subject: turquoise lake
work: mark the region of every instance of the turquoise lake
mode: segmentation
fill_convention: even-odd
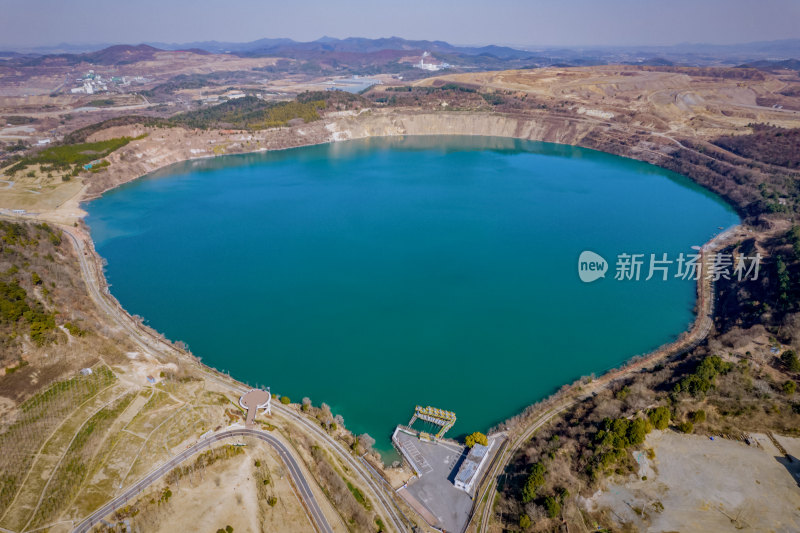
[[[717,197],[672,172],[639,162],[577,147],[490,137],[439,136],[379,138],[180,163],[121,187],[86,205],[88,221],[98,253],[109,261],[105,271],[113,294],[124,307],[173,340],[183,340],[205,363],[253,385],[262,384],[297,401],[308,395],[316,406],[326,401],[352,431],[375,436],[378,450],[391,451],[389,437],[396,423],[407,423],[417,403],[455,411],[459,419],[448,437],[486,430],[583,375],[605,371],[677,337],[693,320],[695,282],[669,277],[646,280],[650,253],[674,259],[739,221],[735,212]],[[592,283],[580,282],[577,259],[583,250],[595,251],[608,261],[610,273]],[[645,253],[641,281],[616,281],[613,270],[619,253]]]

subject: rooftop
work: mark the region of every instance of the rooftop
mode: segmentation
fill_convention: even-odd
[[[477,472],[480,465],[489,450],[489,447],[479,444],[475,444],[471,449],[461,466],[456,476],[455,480],[462,483],[467,484]]]

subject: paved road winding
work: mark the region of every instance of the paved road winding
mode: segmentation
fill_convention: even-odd
[[[181,463],[187,460],[197,453],[222,440],[237,437],[251,437],[259,439],[267,443],[274,448],[287,468],[296,489],[317,530],[323,533],[333,533],[333,532],[315,498],[307,481],[294,457],[282,442],[268,433],[258,430],[242,428],[226,430],[210,436],[178,454],[151,472],[120,495],[93,513],[79,524],[73,531],[77,533],[83,533],[87,532],[109,514],[115,511],[126,504]]]
[[[317,437],[327,442],[334,452],[338,452],[340,458],[366,482],[368,490],[372,492],[377,499],[379,504],[383,509],[383,513],[394,527],[395,531],[408,531],[412,529],[408,524],[409,520],[401,511],[387,491],[383,489],[370,472],[366,470],[362,463],[358,461],[338,442],[316,425],[311,423],[304,417],[282,406],[277,406],[276,413],[291,419],[317,434]]]
[[[685,353],[696,347],[707,337],[713,326],[714,302],[714,285],[706,277],[705,259],[701,263],[701,271],[698,281],[698,305],[701,311],[687,336],[620,370],[607,374],[592,382],[589,391],[577,397],[569,397],[558,402],[529,423],[518,437],[512,440],[500,459],[486,477],[489,481],[484,490],[480,491],[480,497],[476,497],[476,506],[470,524],[479,514],[481,518],[475,529],[480,533],[488,531],[493,512],[494,500],[491,496],[495,489],[500,475],[505,469],[520,447],[531,438],[536,431],[555,417],[572,406],[623,378],[653,365],[657,362]],[[734,236],[740,227],[734,226],[715,237],[703,246],[703,253],[710,253],[721,247]]]
[[[77,236],[72,228],[61,226],[64,233],[70,237],[77,253],[82,273],[90,295],[97,305],[128,333],[133,341],[148,352],[161,353],[167,352],[186,361],[186,357],[157,337],[138,328],[127,313],[100,288],[99,276],[89,263],[88,258],[92,256],[92,252],[88,251],[82,239]],[[408,525],[408,520],[399,509],[393,498],[353,456],[318,426],[309,422],[306,418],[297,414],[290,409],[279,404],[272,407],[275,413],[300,424],[331,446],[332,450],[362,478],[368,489],[376,499],[382,515],[386,518],[396,531],[407,531],[411,529]],[[243,393],[250,389],[231,380],[218,376],[210,369],[198,364],[208,378]]]

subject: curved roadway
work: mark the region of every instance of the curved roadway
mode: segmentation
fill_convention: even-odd
[[[714,303],[713,299],[714,289],[713,282],[705,278],[703,265],[698,281],[699,305],[702,310],[702,316],[699,314],[688,335],[663,351],[658,350],[652,355],[637,361],[619,370],[602,376],[593,382],[594,393],[609,386],[621,378],[632,374],[652,365],[658,361],[671,358],[697,347],[709,334],[713,326]],[[567,398],[551,407],[531,422],[523,431],[505,450],[502,456],[485,478],[490,480],[484,490],[480,492],[480,497],[476,494],[474,512],[468,525],[474,520],[477,515],[481,514],[480,522],[476,526],[476,530],[480,533],[488,531],[490,521],[493,515],[493,498],[489,497],[497,485],[500,474],[513,458],[519,448],[532,437],[533,433],[562,412],[593,393],[589,392],[576,397]],[[703,253],[713,252],[733,236],[740,227],[738,225],[730,228],[715,237],[703,246]]]
[[[73,531],[77,533],[86,533],[106,516],[123,506],[181,463],[200,451],[215,443],[228,438],[245,436],[257,438],[271,445],[277,452],[289,473],[300,497],[309,514],[312,521],[318,530],[324,533],[333,533],[333,532],[315,498],[308,483],[295,459],[283,443],[270,434],[258,430],[242,428],[223,431],[198,442],[194,445],[178,454],[140,480],[120,495],[106,504],[82,521]]]
[[[145,350],[158,352],[169,351],[181,357],[177,350],[162,340],[138,328],[130,317],[121,307],[99,288],[98,280],[99,274],[95,275],[94,270],[89,264],[86,256],[92,252],[87,252],[84,242],[74,234],[72,228],[60,226],[63,232],[69,236],[74,245],[87,289],[99,308],[103,310],[129,334],[131,339]],[[365,468],[362,464],[354,459],[351,454],[319,427],[281,404],[276,404],[274,408],[275,412],[300,424],[330,445],[343,461],[351,467],[363,480],[376,499],[383,512],[396,531],[407,531],[411,529],[407,524],[410,520],[402,513],[394,500],[393,495],[389,495]],[[208,377],[228,387],[232,387],[243,393],[250,389],[233,382],[230,378],[225,380],[214,374],[213,370],[197,363]],[[181,360],[188,360],[184,355]]]

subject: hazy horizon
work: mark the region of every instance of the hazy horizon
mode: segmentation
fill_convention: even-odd
[[[521,3],[514,0],[497,0],[488,5],[477,0],[446,0],[431,4],[418,0],[408,0],[401,5],[388,3],[376,10],[374,1],[354,0],[337,4],[315,0],[299,0],[290,4],[247,0],[233,0],[223,4],[202,0],[174,0],[168,3],[142,0],[134,6],[113,1],[77,0],[66,2],[55,0],[0,0],[4,16],[0,21],[0,48],[55,47],[59,45],[137,44],[146,42],[187,43],[204,41],[247,42],[264,38],[288,38],[300,41],[312,41],[325,36],[338,38],[357,37],[375,38],[397,36],[411,40],[441,40],[456,44],[477,45],[498,44],[521,47],[560,47],[669,46],[679,44],[727,45],[800,38],[800,3],[795,0],[766,0],[756,3],[746,0],[678,0],[668,3],[646,0],[572,0],[560,2],[543,0]]]

